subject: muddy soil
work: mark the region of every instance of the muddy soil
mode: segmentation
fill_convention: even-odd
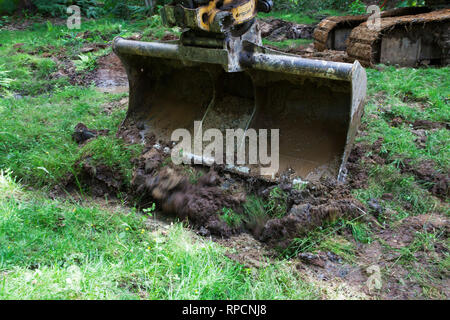
[[[293,54],[309,59],[329,61],[338,62],[348,63],[352,63],[345,51],[327,50],[322,51],[318,51],[314,48],[314,44],[310,44],[308,45],[301,45],[294,47],[281,48],[271,45],[266,45],[265,47],[275,50],[288,53]]]
[[[444,201],[448,198],[450,194],[449,190],[450,174],[445,172],[441,172],[435,168],[438,166],[432,161],[421,161],[417,163],[409,159],[402,159],[399,165],[401,173],[413,175],[418,183],[420,184],[432,194]],[[387,161],[384,157],[388,155],[381,153],[381,146],[384,140],[381,136],[373,145],[355,144],[354,148],[349,158],[347,168],[351,177],[348,182],[352,188],[358,189],[367,187],[368,174],[365,168],[361,166],[361,162],[383,165],[391,163],[392,161]],[[434,123],[423,120],[414,122],[413,127],[420,124],[420,127],[433,128],[439,128],[447,126],[446,124]],[[427,138],[422,129],[412,131],[418,136],[416,143],[419,147],[426,144]],[[396,121],[402,121],[394,118],[392,124]],[[368,152],[369,156],[365,156]]]
[[[128,92],[128,80],[125,69],[122,64],[120,60],[114,53],[110,53],[110,54],[99,59],[98,64],[99,66],[96,70],[94,78],[95,83],[99,90],[104,92],[117,93]]]
[[[271,19],[262,19],[258,20],[260,31],[261,29],[261,35],[262,37],[272,41],[282,41],[288,39],[312,39],[313,32],[315,27],[314,25],[297,24],[279,19],[269,18]]]
[[[450,182],[450,173],[441,173],[436,170],[436,165],[432,160],[426,161],[422,161],[419,163],[414,164],[410,159],[405,159],[400,165],[401,172],[404,173],[411,174],[415,177],[417,181],[423,185],[434,195],[444,200],[448,199],[450,194],[449,190]]]
[[[350,219],[364,216],[367,209],[358,201],[351,196],[350,191],[347,186],[338,183],[330,178],[317,183],[309,183],[303,190],[299,190],[289,185],[282,187],[288,194],[288,211],[287,215],[281,218],[270,219],[264,226],[260,234],[256,235],[261,241],[266,243],[273,247],[282,249],[286,249],[293,239],[305,235],[310,231],[316,228],[335,221],[340,218],[346,218]]]
[[[105,129],[100,130],[90,129],[84,124],[82,123],[78,123],[75,127],[74,132],[72,135],[73,140],[79,144],[80,145],[84,144],[89,140],[97,137],[100,135],[107,135],[109,132],[109,130]]]
[[[164,168],[153,176],[146,173],[139,169],[133,180],[132,185],[136,190],[137,194],[144,196],[151,196],[152,201],[157,201],[163,211],[168,214],[174,216],[182,221],[187,220],[194,226],[198,227],[202,235],[230,236],[234,231],[216,214],[225,208],[237,209],[242,203],[244,199],[223,192],[219,187],[221,179],[215,171],[211,171],[200,178],[196,184],[192,184],[186,176],[172,168]],[[162,158],[152,154],[152,161],[158,161]],[[147,167],[147,171],[154,171],[152,164],[152,170]]]

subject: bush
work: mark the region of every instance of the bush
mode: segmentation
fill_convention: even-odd
[[[356,0],[350,4],[349,11],[354,15],[366,14],[366,5],[360,0]]]
[[[340,9],[348,7],[352,2],[351,0],[325,0],[321,1],[305,0],[280,0],[275,2],[275,10],[294,10],[298,12],[305,11],[315,11],[327,9]]]
[[[117,17],[129,19],[132,18],[137,18],[149,15],[154,10],[149,6],[152,1],[144,0],[133,0],[129,1],[115,0],[107,0],[103,1],[93,0],[33,0],[33,3],[39,13],[46,15],[65,17],[67,16],[66,8],[71,5],[75,5],[79,6],[83,15],[89,18],[96,18],[105,15],[112,15]],[[153,2],[153,6],[164,4],[167,0],[158,0]]]
[[[71,5],[75,5],[79,6],[83,15],[90,18],[95,18],[103,14],[104,14],[104,10],[99,6],[99,2],[96,0],[33,0],[33,3],[40,14],[47,15],[65,17],[67,16],[67,8]]]

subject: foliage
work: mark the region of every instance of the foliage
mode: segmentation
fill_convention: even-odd
[[[356,0],[351,3],[349,7],[349,10],[351,14],[356,15],[365,14],[366,12],[366,5],[360,0]]]
[[[67,8],[71,5],[76,5],[80,7],[81,11],[86,17],[91,18],[96,18],[105,12],[103,10],[99,5],[99,1],[95,0],[33,0],[33,3],[36,7],[39,12],[45,15],[50,15],[54,17],[67,17]]]
[[[137,157],[142,151],[142,146],[138,144],[127,146],[124,143],[122,139],[106,136],[103,137],[99,137],[88,142],[80,151],[80,160],[89,158],[91,162],[90,164],[96,166],[101,165],[105,165],[113,170],[117,170],[121,173],[125,180],[125,183],[129,183],[132,177],[132,173],[134,166],[132,162],[132,159]]]
[[[4,65],[0,65],[0,93],[5,92],[6,92],[9,87],[11,82],[12,82],[12,79],[8,77],[8,71],[4,69]]]
[[[277,1],[274,1],[274,6],[275,10],[294,10],[295,12],[314,11],[318,11],[328,9],[341,9],[348,7],[352,1],[350,0],[324,0],[320,1],[308,0],[281,0]]]
[[[239,214],[235,213],[232,209],[228,208],[223,208],[222,210],[222,214],[220,217],[226,224],[232,228],[236,228],[242,225],[242,218]]]
[[[281,218],[287,214],[287,206],[288,194],[279,187],[278,186],[273,188],[270,192],[269,196],[264,206],[267,213],[270,217],[274,217]]]
[[[86,54],[81,54],[78,56],[80,60],[75,60],[74,63],[76,67],[76,71],[91,71],[96,68],[97,64],[97,62],[92,53],[88,53]]]
[[[35,0],[33,2],[39,13],[52,16],[65,17],[67,16],[67,7],[71,5],[75,5],[79,6],[83,15],[89,18],[97,18],[101,16],[110,15],[127,19],[136,18],[140,18],[150,14],[150,13],[154,12],[154,8],[148,6],[151,2],[143,0],[122,1],[120,0],[106,0],[104,1],[94,0]],[[156,1],[155,4],[161,4],[165,1]]]
[[[400,1],[397,5],[397,7],[407,7],[424,6],[425,4],[425,0],[403,0],[405,1]]]

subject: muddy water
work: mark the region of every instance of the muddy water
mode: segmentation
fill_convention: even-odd
[[[96,71],[95,78],[96,90],[100,92],[110,93],[115,94],[124,93],[128,92],[129,88],[127,74],[118,57],[113,53],[101,58],[99,61],[99,66]]]

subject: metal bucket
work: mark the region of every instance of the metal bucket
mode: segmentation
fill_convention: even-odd
[[[265,175],[275,177],[290,168],[302,180],[313,180],[325,175],[330,175],[342,180],[345,170],[345,166],[361,117],[366,91],[366,73],[359,63],[349,64],[306,59],[272,50],[244,41],[243,49],[238,53],[238,69],[233,63],[229,50],[223,49],[182,46],[176,43],[144,42],[115,38],[113,51],[119,56],[127,71],[130,89],[129,106],[127,118],[144,125],[147,134],[153,134],[162,141],[170,141],[174,129],[184,128],[194,133],[194,121],[201,121],[203,129],[216,128],[223,132],[227,129],[264,129],[279,129],[279,155],[280,165],[274,173],[266,171]],[[258,166],[249,166],[248,173],[259,175]],[[241,71],[228,72],[236,69]]]

